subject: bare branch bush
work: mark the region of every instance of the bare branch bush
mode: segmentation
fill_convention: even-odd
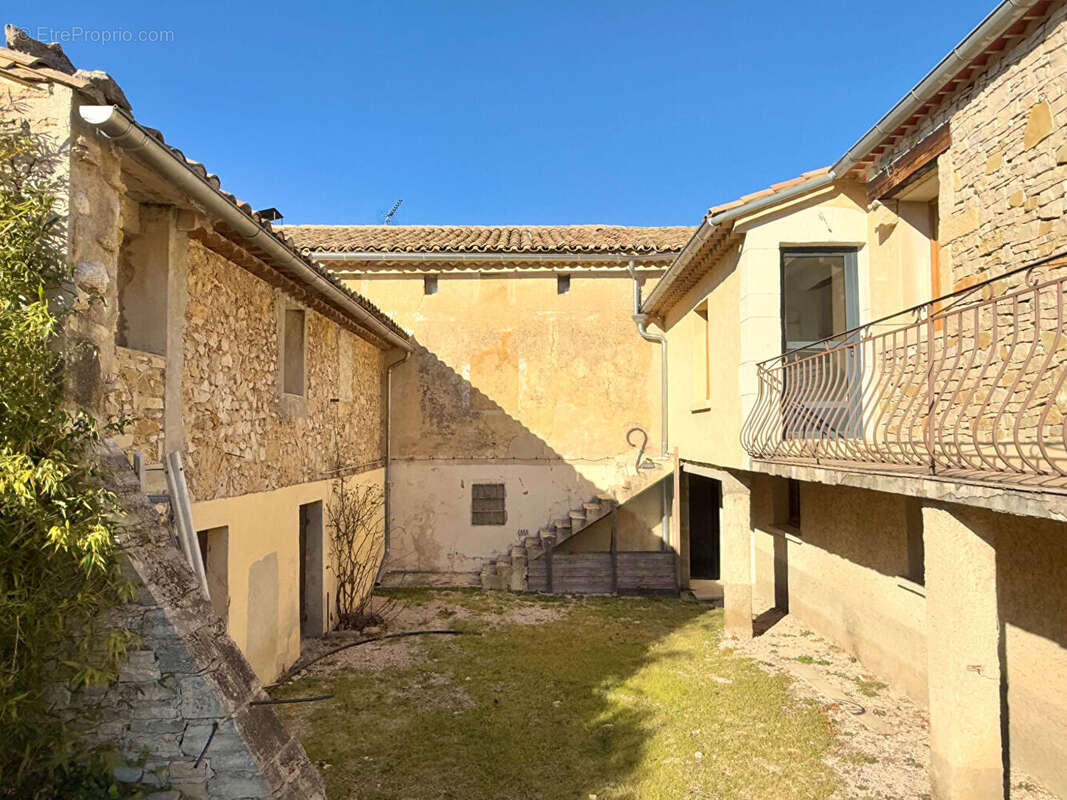
[[[353,477],[338,476],[334,481],[331,500],[327,508],[327,515],[332,561],[336,577],[337,629],[362,631],[368,627],[383,626],[396,610],[396,600],[392,598],[374,598],[374,588],[380,565],[384,555],[384,496],[382,487],[373,484],[359,485]]]

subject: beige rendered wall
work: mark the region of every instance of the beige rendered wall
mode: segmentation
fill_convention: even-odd
[[[1013,768],[1026,772],[1059,797],[1067,795],[1067,703],[1064,684],[1067,673],[1067,596],[1062,589],[1067,571],[1067,524],[953,506],[954,514],[976,535],[995,549],[996,584],[988,589],[995,594],[1001,641],[1001,669],[1007,677],[1007,701],[1000,709],[1008,724],[1008,742]],[[937,564],[929,564],[928,571],[937,568]]]
[[[323,501],[324,575],[321,600],[328,628],[336,619],[336,576],[330,559],[329,536],[330,507],[335,481],[321,480],[267,491],[194,503],[192,509],[195,526],[200,530],[227,527],[229,543],[227,577],[229,601],[226,619],[228,632],[244,653],[261,680],[269,683],[300,656],[299,558],[299,510],[301,505]],[[379,468],[346,478],[350,485],[384,487],[384,470]]]
[[[708,276],[674,307],[665,323],[670,362],[669,421],[671,443],[679,447],[681,458],[708,463],[734,466],[741,464],[743,454],[740,446],[741,402],[738,387],[738,370],[740,351],[740,294],[741,278],[738,269],[738,256],[736,252],[727,255],[717,263]]]
[[[846,182],[735,223],[735,230],[745,234],[739,250],[723,254],[707,275],[669,311],[663,323],[670,341],[670,421],[672,444],[678,444],[681,458],[731,468],[749,467],[739,440],[744,417],[754,404],[758,387],[756,365],[782,352],[780,253],[784,246],[857,246],[861,320],[871,318],[872,305],[867,212],[861,204],[861,187]],[[707,348],[711,377],[710,396],[705,404],[694,398],[694,386],[699,386],[704,344],[700,312],[706,301],[709,337]]]
[[[569,293],[558,294],[555,273],[482,274],[440,272],[437,294],[424,295],[422,273],[366,277],[349,282],[414,335],[420,350],[394,371],[390,569],[420,582],[474,582],[486,558],[505,551],[525,530],[534,533],[602,492],[622,483],[637,454],[624,439],[628,428],[638,425],[649,433],[649,455],[659,453],[659,347],[640,338],[632,321],[632,280],[620,269],[609,276],[589,270],[560,269],[571,276]],[[470,482],[504,482],[507,495],[507,525],[473,526],[470,517]]]
[[[915,521],[918,500],[903,496],[807,482],[801,484],[801,523],[799,536],[775,524],[772,494],[775,479],[761,474],[753,479],[753,504],[755,561],[754,612],[758,614],[775,605],[775,582],[787,576],[789,613],[817,633],[833,641],[858,658],[869,670],[901,689],[918,702],[926,703],[925,598],[923,588],[907,580],[909,513]]]
[[[896,314],[903,310],[932,299],[931,258],[931,238],[934,234],[927,203],[889,201],[885,204],[875,204],[868,215],[869,237],[869,319],[877,319]],[[910,323],[913,318],[888,320],[890,328]],[[939,294],[947,293],[952,288],[943,285]],[[872,332],[881,332],[881,327]]]

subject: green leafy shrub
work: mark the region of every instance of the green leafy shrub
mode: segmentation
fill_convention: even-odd
[[[129,596],[131,588],[117,565],[108,519],[115,499],[99,486],[93,472],[91,450],[98,434],[92,417],[65,404],[61,332],[70,307],[72,269],[65,263],[62,226],[54,191],[54,159],[46,140],[15,124],[0,127],[0,662],[0,796],[37,797],[70,796],[70,779],[89,770],[73,728],[49,710],[54,687],[87,685],[110,679],[123,656],[127,638],[123,631],[100,631],[94,623],[104,609]],[[10,120],[19,116],[0,108],[0,118]]]

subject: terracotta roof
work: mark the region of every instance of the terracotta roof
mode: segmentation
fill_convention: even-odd
[[[797,177],[774,184],[766,188],[743,196],[735,200],[711,207],[707,213],[709,218],[734,208],[739,207],[754,200],[766,197],[770,198],[774,195],[815,178],[827,174],[830,170],[830,166],[806,172]]]
[[[744,234],[733,231],[736,214],[727,213],[756,201],[753,212],[773,207],[777,196],[788,190],[799,188],[829,174],[830,168],[826,167],[806,172],[795,178],[780,182],[732,201],[711,207],[691,239],[673,261],[664,275],[642,305],[642,311],[655,315],[661,315],[702,280],[730,247],[734,246]]]
[[[296,225],[281,227],[300,246],[310,252],[434,253],[559,254],[668,254],[680,251],[696,229],[690,226],[642,227],[607,225],[533,226],[337,225]]]
[[[129,105],[120,88],[105,73],[78,71],[71,75],[67,69],[57,69],[54,65],[57,58],[68,63],[57,44],[51,52],[42,57],[0,47],[0,79],[7,78],[25,85],[37,83],[59,83],[76,90],[95,103],[118,105],[129,111]],[[365,297],[351,290],[329,270],[309,258],[287,235],[274,229],[269,221],[261,218],[248,203],[239,200],[232,194],[222,190],[220,179],[200,163],[186,157],[182,151],[167,143],[160,131],[141,125],[144,131],[169,150],[191,171],[209,184],[222,196],[282,244],[317,273],[342,291],[396,334],[406,339],[411,338],[404,330]]]

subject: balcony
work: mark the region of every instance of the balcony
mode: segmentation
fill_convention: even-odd
[[[1067,254],[1060,254],[758,364],[758,398],[742,429],[741,443],[753,460],[854,471],[919,475],[958,481],[1067,493],[1067,435],[1063,420],[1067,410],[1067,336],[1064,329],[1064,287],[1067,282]]]

